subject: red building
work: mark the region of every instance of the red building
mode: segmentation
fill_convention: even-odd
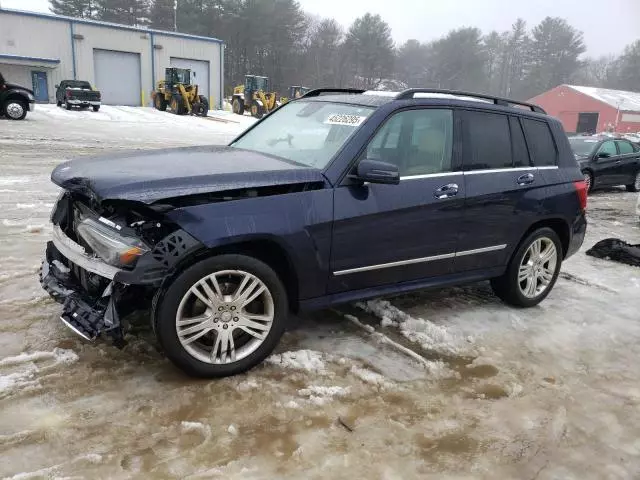
[[[563,124],[566,133],[580,133],[587,132],[599,133],[605,131],[613,131],[623,133],[640,132],[640,93],[599,88],[568,85],[560,85],[529,100],[529,102],[539,105],[549,114],[559,119]]]

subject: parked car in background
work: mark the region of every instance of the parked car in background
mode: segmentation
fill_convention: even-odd
[[[4,116],[11,120],[23,120],[26,116],[28,111],[33,111],[35,100],[32,90],[26,88],[18,85],[6,82],[2,74],[0,72],[0,116]]]
[[[580,167],[589,191],[598,187],[624,185],[628,191],[635,192],[640,191],[640,146],[624,138],[615,138],[608,136],[598,136],[584,137],[569,137],[569,142]]]
[[[185,372],[206,378],[231,375],[250,369],[272,352],[285,328],[289,312],[313,309],[412,290],[489,280],[497,296],[515,307],[533,307],[547,297],[556,282],[562,262],[580,248],[586,232],[586,187],[560,122],[534,105],[468,93],[412,89],[397,94],[321,89],[291,101],[263,118],[226,147],[212,146],[129,153],[62,163],[53,170],[52,181],[64,190],[52,212],[52,240],[48,242],[40,280],[44,289],[63,305],[61,320],[89,341],[104,333],[121,343],[126,326],[125,315],[133,309],[151,309],[151,326],[166,355]]]
[[[92,107],[95,112],[99,111],[101,104],[101,93],[93,88],[89,82],[76,80],[64,80],[58,85],[56,85],[56,98],[57,106],[65,106],[68,111],[74,106],[85,108]]]

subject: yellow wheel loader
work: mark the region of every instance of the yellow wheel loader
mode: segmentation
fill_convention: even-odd
[[[300,98],[310,91],[311,89],[306,87],[300,86],[289,86],[289,97],[280,97],[280,103],[282,104],[286,103],[291,100],[295,99]]]
[[[235,87],[233,92],[232,105],[233,112],[240,115],[244,114],[245,110],[249,110],[252,116],[259,119],[272,111],[280,105],[276,98],[277,94],[274,92],[269,92],[269,81],[268,77],[249,75],[245,75],[245,85],[240,85]]]
[[[174,114],[181,115],[189,114],[206,117],[209,109],[209,103],[206,97],[198,94],[198,84],[191,84],[191,71],[187,69],[174,68],[172,67],[165,70],[165,79],[158,82],[157,87],[152,93],[152,98],[156,109],[165,112],[168,106]]]

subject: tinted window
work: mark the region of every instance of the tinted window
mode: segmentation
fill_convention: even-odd
[[[465,112],[466,138],[464,152],[464,170],[492,169],[507,168],[512,167],[512,160],[511,145],[508,116],[499,114],[469,111]]]
[[[528,152],[526,145],[524,136],[520,122],[517,117],[509,117],[512,144],[513,162],[513,167],[526,167],[531,165]]]
[[[634,152],[634,149],[631,143],[626,141],[617,141],[616,143],[618,144],[619,152],[622,155],[626,154],[630,154]]]
[[[527,143],[535,166],[552,166],[557,164],[557,151],[553,137],[548,125],[546,122],[537,121],[529,119],[522,119],[527,139]]]
[[[617,152],[616,147],[614,141],[605,141],[601,146],[598,151],[598,153],[606,153],[610,155],[608,156],[613,156],[617,155]]]
[[[594,152],[598,145],[599,141],[595,139],[577,137],[569,138],[570,145],[575,155],[582,156],[591,156]]]
[[[435,109],[405,110],[392,116],[376,134],[367,147],[366,158],[383,161],[397,165],[401,176],[410,176],[446,172],[451,171],[452,157],[453,117],[451,110]]]

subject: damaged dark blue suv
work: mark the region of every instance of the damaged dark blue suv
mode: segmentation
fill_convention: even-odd
[[[41,285],[63,305],[62,322],[90,341],[105,333],[121,344],[130,311],[149,308],[152,325],[162,348],[174,363],[190,374],[208,377],[232,375],[258,364],[272,351],[284,331],[288,313],[418,289],[490,280],[496,295],[517,308],[535,306],[548,295],[558,276],[562,261],[580,249],[585,233],[586,187],[560,123],[535,106],[503,99],[460,92],[414,89],[397,94],[355,91],[317,90],[276,110],[225,147],[183,148],[78,160],[58,165],[51,177],[63,190],[52,214],[53,238],[48,244],[41,274]]]

